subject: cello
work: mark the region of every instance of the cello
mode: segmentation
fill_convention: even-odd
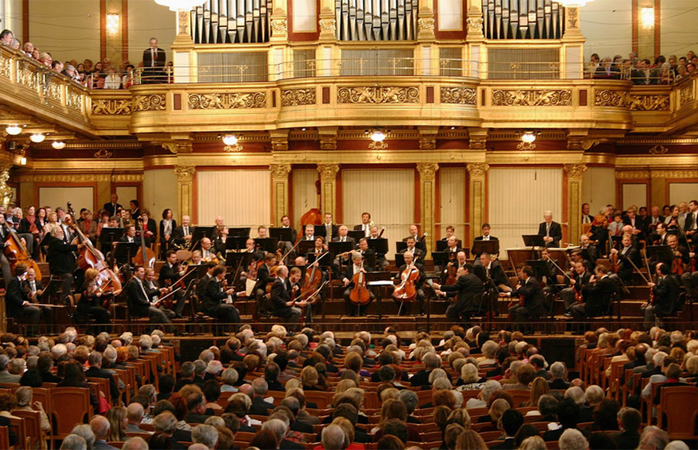
[[[14,272],[14,269],[17,264],[23,264],[28,268],[33,268],[35,271],[37,280],[41,281],[42,275],[37,263],[30,257],[26,247],[22,244],[21,239],[12,228],[8,225],[6,221],[3,221],[2,225],[8,233],[5,239],[5,245],[3,252],[9,262],[11,271]]]
[[[362,262],[360,271],[353,275],[352,280],[354,287],[350,293],[350,301],[354,304],[359,306],[363,306],[367,305],[370,301],[370,293],[367,287],[364,267]]]
[[[68,226],[77,232],[78,236],[73,243],[74,245],[79,239],[85,246],[78,256],[78,267],[83,270],[93,268],[99,271],[97,278],[102,290],[108,286],[115,292],[121,292],[122,285],[118,275],[109,267],[102,252],[96,248],[94,246],[88,237],[86,237],[76,224],[71,222]]]
[[[416,283],[420,276],[419,270],[415,266],[414,262],[413,260],[400,275],[402,282],[394,290],[393,297],[400,302],[413,302],[416,298]]]
[[[136,255],[132,259],[132,263],[138,266],[142,266],[146,268],[153,268],[155,263],[156,258],[155,254],[152,249],[151,249],[145,245],[145,231],[146,224],[143,219],[139,217],[138,221],[141,227],[140,234],[141,241],[141,245]]]

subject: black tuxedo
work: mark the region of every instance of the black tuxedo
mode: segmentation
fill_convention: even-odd
[[[152,298],[153,295],[157,295],[157,291],[155,292],[152,291],[148,292],[145,286],[145,281],[142,282],[134,277],[127,284],[127,291],[129,303],[129,309],[132,309],[132,315],[138,317],[143,317],[148,316]]]
[[[167,59],[166,53],[163,49],[157,48],[156,49],[148,48],[143,52],[143,79],[142,83],[145,84],[156,83],[161,81],[162,73],[162,69],[165,67]]]
[[[674,309],[677,304],[680,288],[679,283],[675,277],[670,275],[660,279],[653,289],[654,291],[654,296],[655,314],[661,317],[670,315],[674,313]]]
[[[618,275],[627,285],[632,279],[632,274],[635,270],[635,268],[640,268],[642,264],[640,252],[636,248],[631,245],[625,252],[625,254],[622,254],[624,248],[620,249],[618,254],[619,268]]]
[[[457,298],[447,309],[446,314],[449,319],[455,322],[459,322],[462,315],[467,315],[476,309],[474,302],[474,297],[483,293],[483,282],[474,274],[469,273],[459,277],[453,285],[442,285],[441,290],[447,293],[457,293]]]
[[[374,268],[377,260],[376,253],[374,250],[369,248],[365,251],[360,250],[356,250],[363,255],[365,259],[365,265]]]
[[[515,317],[517,322],[523,322],[530,319],[535,320],[539,319],[543,312],[545,303],[543,291],[540,283],[535,277],[530,277],[525,281],[521,281],[521,285],[510,294],[512,298],[523,296],[524,306],[516,305],[509,309],[510,314]]]
[[[159,275],[158,282],[162,286],[167,286],[173,284],[181,277],[174,266],[170,266],[169,263],[166,263],[161,267]]]
[[[422,241],[420,236],[408,236],[404,238],[403,237],[403,242],[407,241],[410,237],[415,239],[415,247],[421,249],[425,254],[427,251],[426,241]]]
[[[205,313],[226,323],[240,323],[239,312],[233,305],[222,303],[228,296],[224,290],[221,281],[216,277],[212,277],[207,283],[203,292],[203,297],[201,303],[201,307]]]
[[[547,235],[553,238],[553,241],[546,244],[546,247],[559,247],[559,244],[562,239],[562,230],[560,224],[556,222],[552,221],[550,225],[550,229]],[[538,235],[542,236],[546,236],[546,229],[547,225],[545,221],[539,225]]]
[[[656,72],[646,69],[646,73],[644,70],[631,70],[631,79],[635,85],[653,85],[657,84],[657,76]]]
[[[249,414],[254,415],[260,415],[269,416],[269,410],[276,408],[273,404],[266,402],[263,397],[255,395],[250,408]]]
[[[501,265],[498,262],[494,261],[490,264],[489,274],[487,268],[483,266],[483,270],[486,276],[488,275],[493,281],[496,286],[504,285],[509,286],[509,281]]]
[[[292,307],[287,306],[286,303],[291,300],[291,293],[292,287],[290,281],[287,279],[276,278],[272,286],[271,293],[271,311],[272,315],[279,317],[287,318],[293,315]]]
[[[6,308],[8,316],[20,320],[24,317],[26,317],[28,323],[33,325],[38,324],[41,318],[41,312],[39,308],[35,306],[22,306],[25,301],[30,302],[27,292],[23,287],[23,281],[17,277],[13,277],[9,283],[6,290],[5,299]]]
[[[473,240],[477,241],[481,241],[484,240],[484,236],[478,236]],[[491,235],[489,236],[489,240],[496,241],[498,241],[498,238]]]
[[[171,236],[171,242],[175,241],[179,243],[183,241],[185,236],[190,235],[193,233],[193,227],[189,226],[188,225],[186,232],[183,226],[179,226],[174,228]]]
[[[117,203],[115,205],[110,202],[103,204],[103,209],[109,212],[110,216],[114,216],[117,212],[122,206],[121,204]]]
[[[346,242],[348,242],[355,246],[356,244],[356,242],[354,238],[347,235],[345,238],[346,240]],[[333,237],[332,242],[340,242],[340,237],[338,236],[334,238]]]
[[[295,244],[298,235],[296,230],[294,228],[290,227],[286,228],[287,227],[280,227],[283,229],[290,229],[291,231],[291,241],[290,241],[292,245]]]
[[[338,236],[338,226],[334,224],[330,224],[329,226],[323,222],[321,231],[320,229],[318,235],[326,237],[325,238],[326,242],[328,242],[332,241],[334,237]],[[328,237],[328,228],[330,229],[330,234]]]
[[[71,274],[74,272],[76,263],[75,255],[72,253],[77,251],[77,247],[59,239],[52,237],[51,238],[48,249],[47,259],[49,263],[50,272],[53,274]]]
[[[582,292],[584,305],[575,305],[574,310],[579,312],[584,312],[587,317],[594,317],[605,314],[609,309],[612,296],[617,292],[618,286],[608,275],[597,280],[595,284],[588,285]],[[580,311],[579,308],[580,306],[585,307]]]

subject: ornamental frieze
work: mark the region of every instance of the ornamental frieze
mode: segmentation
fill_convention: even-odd
[[[456,87],[441,87],[440,89],[441,103],[450,104],[455,104],[476,105],[476,88]]]
[[[693,86],[694,85],[690,84],[687,86],[683,87],[680,91],[680,106],[682,106],[686,103],[690,102],[694,100],[693,90]]]
[[[626,93],[622,91],[608,90],[597,90],[595,93],[595,106],[608,107],[621,107],[625,106],[626,102]]]
[[[262,92],[250,92],[246,93],[238,92],[233,93],[196,94],[189,94],[188,99],[188,109],[192,110],[223,109],[243,109],[266,108],[266,93]]]
[[[151,94],[149,95],[142,95],[134,96],[132,102],[132,112],[149,111],[164,111],[166,108],[166,101],[165,94]]]
[[[9,58],[4,57],[0,54],[0,76],[7,78],[11,78],[11,59]]]
[[[571,90],[494,90],[492,93],[492,106],[524,106],[528,107],[547,106],[572,106],[572,94]]]
[[[281,102],[282,106],[291,106],[314,105],[316,104],[316,88],[308,88],[306,89],[293,89],[283,90]]]
[[[128,99],[93,99],[92,104],[92,115],[127,115],[131,114],[132,101]],[[71,96],[69,93],[69,103]]]
[[[30,65],[26,64],[22,61],[18,61],[17,66],[17,83],[25,86],[33,90],[37,90],[38,83],[35,71],[31,69]]]
[[[337,94],[338,103],[343,104],[381,104],[404,103],[410,104],[419,103],[419,87],[406,87],[384,86],[382,87],[339,87]]]
[[[630,110],[635,111],[669,111],[670,107],[670,99],[669,95],[628,95],[627,102]]]
[[[61,93],[61,85],[55,81],[51,80],[48,85],[47,92],[48,97],[53,100],[60,101],[62,96]]]
[[[66,103],[68,107],[79,111],[82,107],[82,92],[78,89],[71,86],[68,86],[66,94]],[[129,106],[130,108],[130,101]]]

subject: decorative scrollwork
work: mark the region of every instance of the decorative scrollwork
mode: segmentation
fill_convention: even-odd
[[[291,106],[314,105],[316,104],[316,88],[308,88],[306,89],[293,89],[283,90],[281,94],[282,96],[281,102],[282,106]]]
[[[694,85],[690,84],[688,86],[684,87],[680,90],[680,106],[683,106],[685,104],[694,100],[693,90],[693,86]]]
[[[62,95],[62,86],[56,80],[52,79],[49,83],[47,87],[47,96],[51,99],[57,101],[61,101]]]
[[[471,177],[484,177],[491,166],[485,163],[473,163],[471,164],[467,164],[466,168],[469,173]]]
[[[578,27],[578,8],[574,7],[568,7],[567,9],[566,7],[567,15],[567,28],[572,29],[577,29]]]
[[[38,86],[38,82],[37,78],[36,73],[29,64],[26,64],[22,61],[18,61],[17,66],[17,81],[18,83],[27,87],[32,90],[36,90]]]
[[[0,76],[4,77],[9,79],[11,76],[11,59],[0,55]]]
[[[455,104],[476,105],[476,88],[456,87],[440,87],[441,103],[450,104]]]
[[[135,114],[135,112],[146,111],[164,111],[166,108],[166,99],[165,94],[151,94],[149,95],[141,95],[133,97],[132,106],[132,110]]]
[[[571,90],[494,90],[492,93],[492,106],[525,106],[529,107],[548,106],[572,106],[572,94]]]
[[[584,164],[565,164],[563,167],[564,171],[568,174],[568,177],[574,178],[578,178],[583,176],[584,172],[588,171],[588,167]]]
[[[389,146],[387,142],[383,141],[371,141],[368,146],[369,149],[376,150],[384,150],[388,148]]]
[[[272,19],[271,24],[273,35],[284,34],[286,34],[288,29],[287,24],[287,20],[285,19]]]
[[[649,152],[651,154],[664,154],[668,153],[668,148],[660,144],[650,147]]]
[[[334,19],[320,19],[319,22],[321,32],[335,34],[336,32],[336,20]]]
[[[317,169],[320,175],[321,181],[335,181],[336,175],[340,169],[339,165],[335,164],[318,164]]]
[[[483,17],[468,17],[467,20],[468,34],[482,34],[483,30]]]
[[[439,169],[439,165],[436,163],[417,163],[417,169],[419,173],[422,180],[435,180],[436,173]]]
[[[113,156],[113,152],[111,152],[103,148],[104,149],[101,149],[95,153],[94,152],[94,157],[100,159],[105,159],[110,158]]]
[[[628,95],[627,101],[626,101],[631,111],[669,111],[670,107],[670,95]]]
[[[92,115],[127,115],[131,114],[132,103],[131,100],[125,99],[94,99],[92,103]]]
[[[175,174],[177,177],[179,182],[191,182],[196,172],[195,166],[178,165],[174,169]]]
[[[608,90],[597,90],[595,93],[595,106],[608,107],[622,107],[626,105],[626,101],[627,93],[622,91]]]
[[[271,171],[272,179],[277,180],[287,180],[291,169],[291,164],[272,164],[269,166]]]
[[[266,108],[266,93],[262,92],[235,92],[233,93],[194,94],[189,94],[188,99],[188,108],[191,110],[222,109],[243,109]]]
[[[68,86],[66,94],[66,103],[68,107],[80,111],[82,108],[83,96],[80,90],[75,88],[71,86]],[[126,101],[129,103],[129,110],[130,108],[130,102]]]
[[[337,93],[338,103],[371,104],[404,103],[419,103],[419,87],[413,87],[382,86],[384,87],[339,87]]]
[[[534,143],[525,142],[521,142],[517,145],[517,149],[523,151],[531,151],[536,149],[536,144]]]
[[[418,19],[418,31],[421,33],[434,33],[435,27],[435,19],[433,18],[422,18]]]
[[[436,147],[436,141],[435,137],[431,136],[429,137],[421,137],[419,142],[420,150],[434,150]]]

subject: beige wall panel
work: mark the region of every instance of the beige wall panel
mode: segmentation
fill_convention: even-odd
[[[615,172],[615,168],[597,167],[589,167],[583,176],[582,189],[582,202],[590,204],[591,215],[594,216],[598,214],[602,208],[609,204],[616,205],[616,193]]]
[[[460,31],[463,27],[463,4],[462,0],[438,0],[438,17],[439,31]]]
[[[500,241],[500,255],[505,254],[505,249],[523,247],[522,234],[537,234],[539,225],[543,220],[544,211],[551,209],[554,221],[561,223],[562,213],[562,169],[548,168],[491,168],[488,173],[488,198],[489,222],[492,227],[492,235],[498,237]]]
[[[661,53],[668,58],[669,55],[684,56],[689,50],[698,51],[695,43],[698,42],[698,28],[696,28],[696,19],[695,2],[687,2],[684,0],[662,0],[660,17],[661,23],[660,33],[661,47]]]
[[[596,0],[580,9],[580,27],[583,34],[586,38],[586,42],[584,46],[585,54],[585,61],[589,61],[589,56],[593,53],[598,53],[601,58],[608,56],[612,57],[618,54],[627,57],[632,48],[632,14],[630,1],[606,0]],[[650,59],[653,55],[641,55]]]
[[[315,32],[317,29],[317,21],[316,0],[293,0],[293,32]]]
[[[176,13],[171,11],[166,7],[161,6],[150,0],[130,0],[128,15],[128,34],[129,50],[128,57],[130,62],[137,67],[142,60],[143,51],[149,46],[149,41],[152,36],[158,39],[159,47],[165,50],[167,54],[167,61],[172,61],[172,53],[170,47],[176,35]]]
[[[678,204],[682,202],[687,202],[698,199],[698,183],[669,183],[669,204]]]
[[[135,186],[116,186],[116,192],[119,197],[119,203],[127,207],[127,206],[131,200],[138,200],[138,188]],[[145,206],[145,202],[141,207],[145,207],[151,211],[151,217],[158,217],[158,215],[152,216],[155,212],[149,207]]]
[[[622,206],[623,210],[627,209],[630,205],[644,206],[647,202],[647,188],[648,188],[646,184],[632,184],[628,183],[622,185]]]
[[[150,210],[153,219],[159,223],[163,209],[169,208],[173,210],[173,216],[178,223],[182,222],[178,210],[177,185],[177,177],[172,169],[144,170],[142,200],[142,205]]]
[[[318,171],[315,169],[294,169],[291,173],[291,186],[293,197],[293,226],[297,229],[299,234],[303,234],[300,224],[301,217],[311,208],[319,208],[316,188],[315,183],[318,178]]]
[[[463,241],[464,246],[469,247],[468,240],[465,235],[466,200],[465,196],[466,188],[466,171],[464,167],[461,168],[441,168],[438,173],[440,180],[440,193],[441,223],[439,239],[446,235],[446,227],[451,224],[455,229],[456,236]]]
[[[260,224],[269,225],[271,221],[271,174],[269,170],[247,169],[243,170],[213,171],[198,171],[196,177],[197,186],[198,218],[197,223],[204,225],[213,225],[217,216],[223,216],[226,225],[237,227],[251,227],[251,235],[256,237],[256,229]]]
[[[357,170],[350,169],[342,171],[343,213],[344,221],[350,229],[361,222],[361,213],[370,212],[373,222],[379,227],[386,227],[383,237],[387,238],[389,243],[389,250],[388,259],[394,259],[395,241],[403,239],[408,233],[409,225],[414,222],[415,212],[415,174],[412,169]]]
[[[39,199],[38,203],[43,206],[46,205],[51,206],[54,210],[59,207],[67,208],[67,202],[71,202],[72,209],[78,213],[83,208],[87,208],[91,210],[95,207],[94,202],[94,187],[39,187]]]
[[[54,60],[64,61],[74,59],[81,62],[88,58],[95,62],[100,60],[100,2],[96,0],[29,0],[29,39],[39,50],[50,52]],[[21,3],[13,11],[21,17]]]

